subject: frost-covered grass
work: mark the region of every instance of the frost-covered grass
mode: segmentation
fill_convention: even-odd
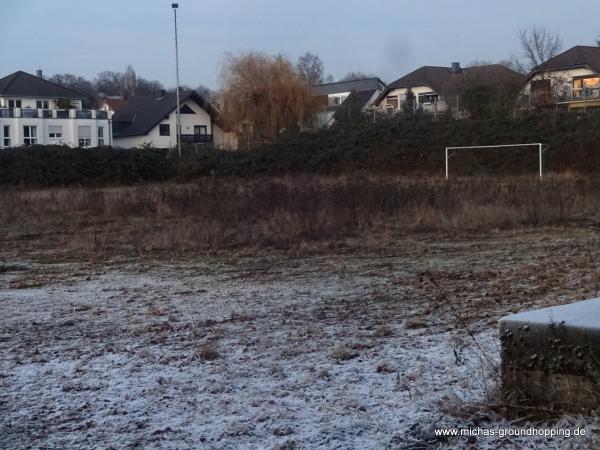
[[[510,312],[591,296],[589,262],[579,249],[594,236],[585,231],[538,233],[505,233],[459,240],[407,239],[385,252],[352,252],[295,257],[284,254],[249,257],[188,257],[170,260],[136,259],[97,263],[54,263],[13,260],[0,267],[0,448],[322,448],[467,448],[474,442],[435,437],[433,427],[501,427],[511,423],[494,408],[498,357],[497,318]],[[597,448],[600,442],[593,430],[599,426],[594,419],[562,417],[561,425],[589,427],[588,440],[477,439],[477,448]],[[545,425],[524,420],[518,425]]]

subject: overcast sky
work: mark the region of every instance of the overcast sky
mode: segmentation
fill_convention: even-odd
[[[496,62],[518,52],[515,32],[521,27],[535,24],[559,31],[563,37],[565,49],[577,44],[592,45],[600,32],[595,2],[575,0],[568,2],[549,0],[430,0],[426,1],[380,0],[179,0],[180,71],[182,83],[194,86],[201,84],[214,88],[218,87],[218,74],[225,52],[263,51],[270,53],[283,53],[293,60],[306,51],[318,54],[325,62],[326,72],[338,79],[351,70],[374,73],[388,83],[423,65],[447,65],[454,60],[464,65],[476,59]],[[172,0],[1,0],[0,59],[1,77],[20,69],[31,73],[41,66],[46,75],[65,72],[79,74],[91,79],[101,70],[123,70],[130,63],[144,77],[159,80],[169,87],[175,85]]]

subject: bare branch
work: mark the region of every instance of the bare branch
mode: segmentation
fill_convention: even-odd
[[[521,28],[517,33],[517,37],[519,41],[524,61],[520,64],[528,71],[530,71],[557,55],[562,50],[562,39],[559,33],[554,31],[549,30],[543,27],[535,26],[529,28]]]

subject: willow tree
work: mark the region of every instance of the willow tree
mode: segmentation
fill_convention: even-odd
[[[272,56],[261,53],[249,53],[235,56],[228,55],[222,70],[221,77],[222,87],[220,95],[221,111],[221,118],[227,127],[240,131],[243,139],[248,137],[248,141],[275,141],[285,132],[302,129],[304,123],[309,121],[314,110],[311,86],[300,76],[291,62],[281,55]]]

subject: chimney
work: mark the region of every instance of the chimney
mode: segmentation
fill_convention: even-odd
[[[462,70],[459,62],[452,62],[451,65],[451,72],[454,73],[460,73]]]
[[[39,78],[43,79],[43,72],[41,68],[36,70],[36,76]]]

